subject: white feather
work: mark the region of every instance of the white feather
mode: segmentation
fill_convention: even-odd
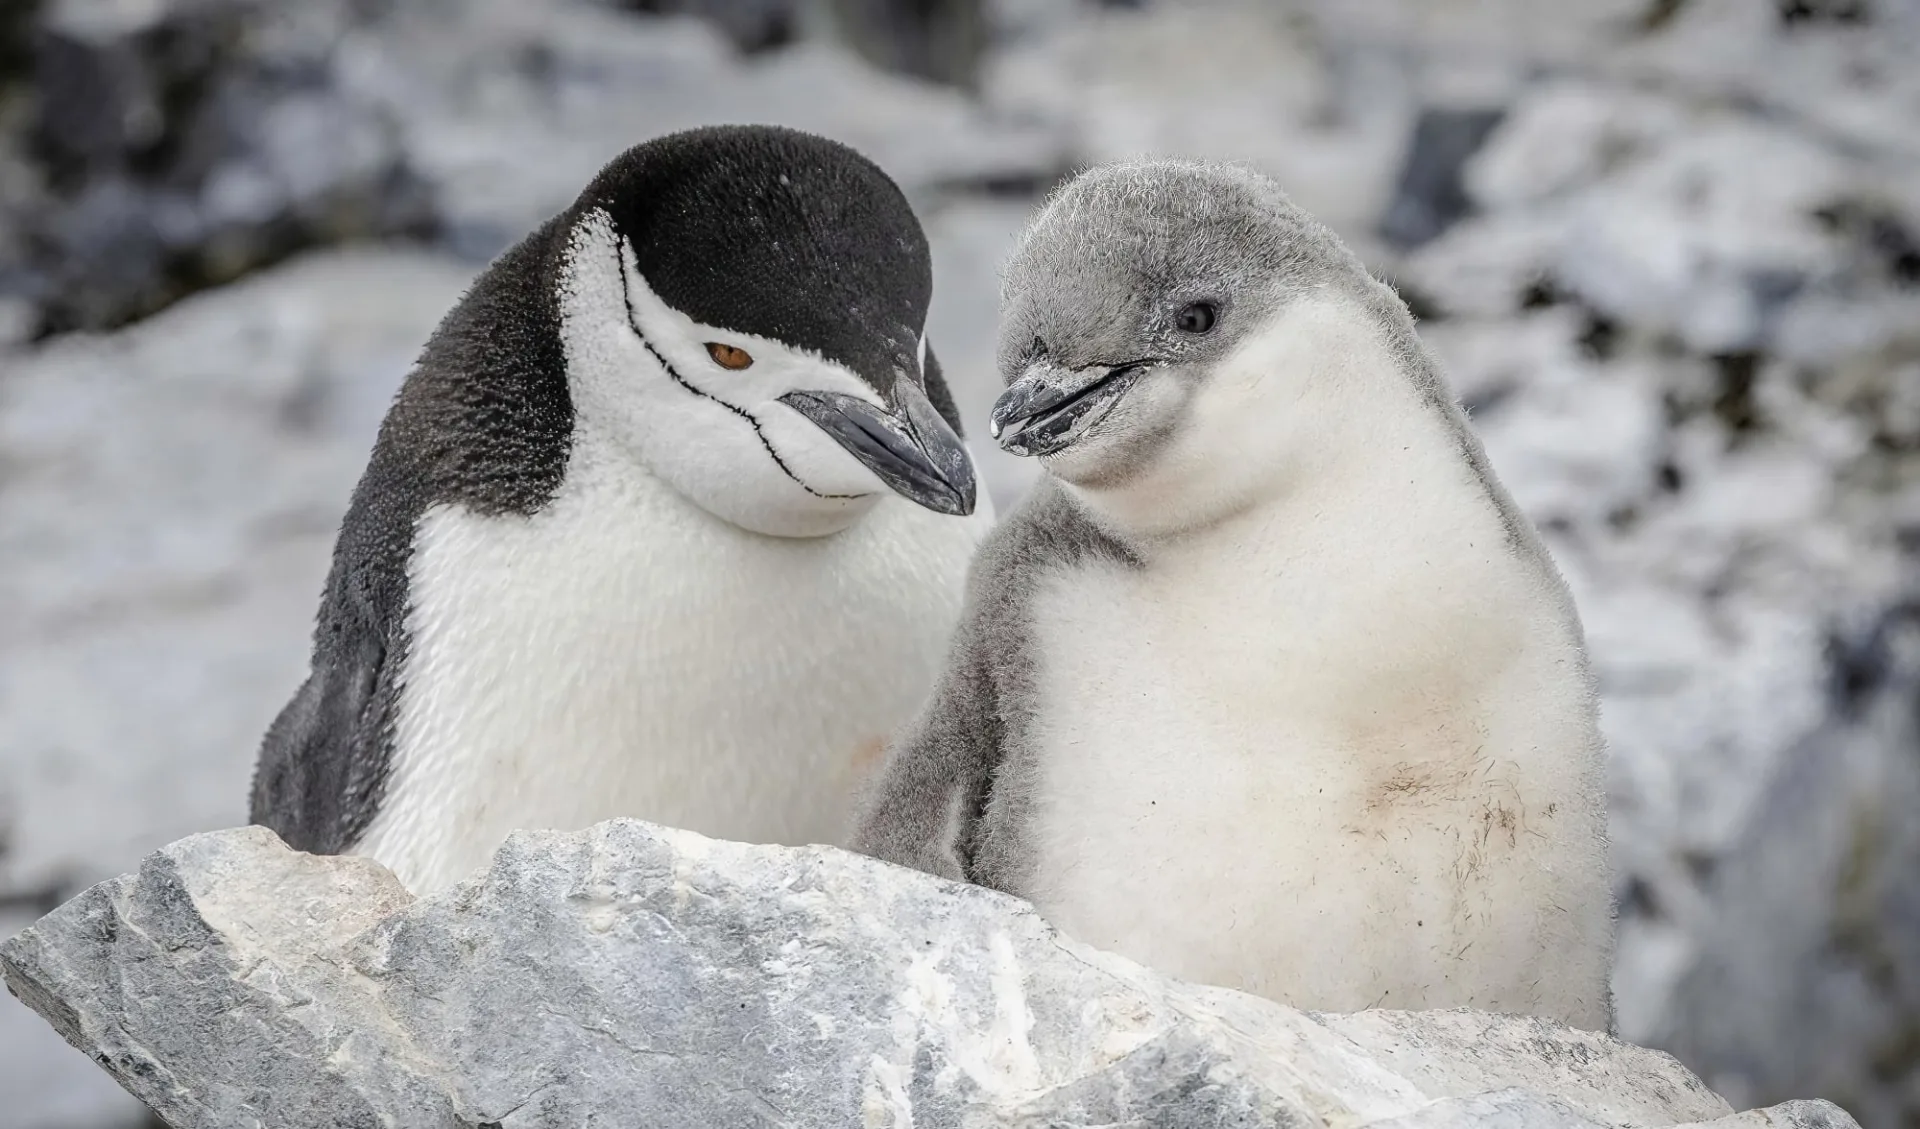
[[[734,840],[787,843],[836,842],[843,833],[851,793],[890,732],[911,716],[937,673],[961,605],[966,565],[993,517],[987,501],[967,520],[936,514],[895,496],[819,429],[772,398],[795,387],[873,395],[839,366],[775,342],[697,325],[654,296],[599,216],[579,229],[562,315],[577,429],[559,493],[533,516],[484,516],[443,504],[420,519],[409,569],[408,634],[391,776],[381,807],[355,852],[377,858],[418,894],[443,888],[481,867],[508,832],[520,828],[576,829],[613,816],[633,816]],[[736,373],[712,364],[702,344],[710,339],[748,349],[756,363]],[[628,301],[649,342],[703,397],[674,380],[629,324]]]
[[[1147,565],[1064,574],[1042,587],[1033,615],[1039,656],[1035,903],[1066,932],[1186,978],[1248,990],[1311,1009],[1466,1006],[1554,1016],[1589,1027],[1606,1026],[1610,909],[1604,838],[1603,758],[1586,667],[1551,568],[1512,547],[1492,498],[1461,453],[1459,436],[1412,383],[1364,315],[1337,300],[1300,302],[1223,365],[1196,400],[1174,450],[1126,489],[1076,492],[1101,521],[1143,547]]]
[[[604,213],[592,212],[575,229],[562,296],[563,331],[570,388],[578,420],[600,427],[603,437],[681,494],[720,518],[759,532],[783,536],[817,536],[845,528],[891,492],[875,474],[806,418],[776,398],[792,390],[833,391],[879,403],[871,387],[839,363],[769,338],[701,324],[665,303],[638,272],[630,247],[617,237]],[[707,353],[707,343],[731,344],[751,354],[754,363],[742,370],[723,369]]]

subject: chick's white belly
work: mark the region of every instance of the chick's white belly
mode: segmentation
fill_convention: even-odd
[[[1056,633],[1040,648],[1040,715],[1030,722],[1037,770],[1027,896],[1063,932],[1186,979],[1238,988],[1314,1009],[1477,1006],[1603,1024],[1604,974],[1586,965],[1605,921],[1606,882],[1580,774],[1585,736],[1552,687],[1530,693],[1536,663],[1518,662],[1519,674],[1453,683],[1406,668],[1344,684],[1324,677],[1331,642],[1292,646],[1278,614],[1234,618],[1191,606],[1169,613],[1082,580],[1079,592],[1042,599]]]
[[[575,829],[615,816],[631,816],[734,840],[791,843],[839,841],[856,780],[918,705],[937,672],[959,605],[976,526],[888,499],[854,527],[826,539],[789,540],[752,535],[669,501],[653,506],[592,506],[564,495],[534,518],[486,518],[442,507],[421,520],[410,578],[410,633],[389,784],[380,810],[355,851],[379,859],[416,893],[441,888],[481,868],[507,833],[518,828]]]

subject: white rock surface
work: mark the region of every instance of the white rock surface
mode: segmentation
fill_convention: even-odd
[[[1300,1125],[1353,1127],[1738,1125],[1726,1104],[1666,1055],[1538,1020],[1467,1012],[1311,1014],[1231,991],[1183,984],[1059,936],[1024,902],[833,849],[742,846],[633,821],[613,821],[579,833],[516,833],[480,877],[419,902],[371,860],[298,855],[261,828],[195,835],[149,857],[138,872],[96,886],[0,948],[7,986],[178,1128],[622,1124],[939,1127]],[[1745,1124],[1845,1128],[1854,1123],[1831,1105],[1768,1110]]]

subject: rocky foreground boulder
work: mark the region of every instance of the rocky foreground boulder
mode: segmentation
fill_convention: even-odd
[[[298,854],[258,827],[192,836],[151,855],[135,873],[94,886],[0,948],[7,986],[177,1129],[240,1127],[832,1126],[836,1127],[1327,1126],[1417,1129],[1482,1125],[1572,1129],[1601,1126],[1854,1127],[1853,1119],[1826,1102],[1797,1102],[1740,1115],[1666,1054],[1538,1020],[1461,1011],[1312,1014],[1232,991],[1184,984],[1058,935],[1024,902],[825,848],[751,847],[623,819],[580,832],[516,834],[485,873],[439,896],[417,900],[373,861]]]

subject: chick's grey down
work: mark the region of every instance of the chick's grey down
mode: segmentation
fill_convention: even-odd
[[[742,841],[829,842],[845,829],[855,782],[928,691],[960,607],[965,567],[988,522],[951,400],[924,331],[932,278],[925,235],[897,186],[868,159],[828,139],[772,127],[716,127],[659,137],[615,158],[568,209],[492,263],[435,332],[392,406],[343,524],[315,630],[311,673],[266,734],[254,783],[252,816],[301,850],[372,855],[420,894],[445,887],[481,867],[508,832],[520,828],[570,829],[625,815]]]
[[[1554,564],[1493,473],[1401,300],[1267,178],[1234,167],[1161,161],[1096,168],[1057,192],[1025,233],[1005,273],[998,364],[1007,383],[990,425],[1003,448],[1042,461],[1042,480],[982,547],[944,675],[861,806],[853,844],[870,855],[1022,895],[1067,934],[1192,980],[1240,988],[1310,1009],[1473,1007],[1610,1027],[1611,926],[1601,740],[1580,623]]]

